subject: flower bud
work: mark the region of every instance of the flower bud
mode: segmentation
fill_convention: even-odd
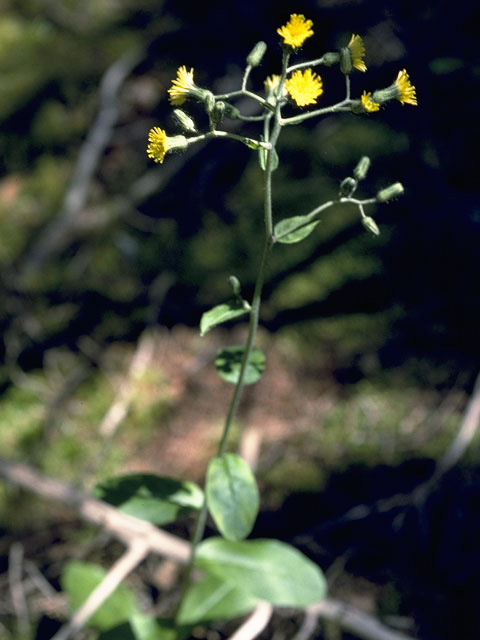
[[[228,103],[224,103],[225,105],[225,112],[224,110],[225,116],[226,116],[231,119],[237,119],[240,115],[240,111],[234,106]]]
[[[339,193],[340,197],[350,197],[354,192],[357,186],[357,180],[351,177],[347,177],[341,182],[340,187]]]
[[[363,225],[366,230],[378,236],[380,233],[380,231],[374,219],[368,216],[362,216],[361,220]]]
[[[266,43],[260,40],[254,47],[250,53],[247,58],[247,64],[251,67],[255,67],[259,65],[266,51],[267,47]]]
[[[220,123],[224,115],[225,111],[225,103],[222,101],[216,101],[213,108],[209,113],[209,117],[212,124],[216,125]]]
[[[378,202],[386,202],[398,196],[403,195],[404,191],[403,185],[399,181],[381,190],[376,194],[376,198]]]
[[[204,90],[203,97],[205,108],[208,114],[210,114],[213,110],[215,106],[215,100],[214,96],[210,91],[206,90]]]
[[[180,126],[186,131],[192,132],[196,132],[197,130],[193,119],[180,109],[174,109],[173,114]]]
[[[323,55],[322,60],[324,65],[328,67],[330,67],[334,65],[339,63],[340,59],[340,54],[337,52],[328,52]]]
[[[369,157],[363,156],[359,161],[353,172],[355,178],[359,181],[364,180],[368,172],[371,162]]]
[[[229,276],[229,281],[230,285],[232,288],[234,295],[239,296],[241,292],[241,286],[239,281],[237,277],[233,275]]]

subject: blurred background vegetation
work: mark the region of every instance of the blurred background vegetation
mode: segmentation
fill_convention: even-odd
[[[477,32],[479,9],[475,4],[404,0],[299,0],[292,4],[269,1],[206,4],[183,0],[0,0],[0,325],[0,447],[3,455],[32,462],[49,474],[82,484],[142,463],[156,433],[157,442],[146,465],[154,468],[156,455],[168,470],[201,479],[203,467],[168,467],[158,432],[170,434],[181,406],[198,402],[197,391],[224,396],[221,383],[195,381],[195,373],[210,365],[217,346],[239,338],[235,328],[199,340],[196,329],[202,312],[229,297],[228,275],[239,277],[246,298],[251,294],[260,248],[262,177],[255,154],[233,142],[211,142],[168,157],[163,165],[154,165],[145,157],[146,136],[153,125],[176,131],[166,93],[179,65],[194,66],[196,82],[219,93],[239,87],[246,56],[259,39],[269,44],[264,63],[251,76],[258,90],[267,75],[278,72],[280,52],[276,30],[295,11],[313,19],[315,34],[300,53],[304,60],[345,45],[353,31],[365,38],[368,72],[352,76],[353,95],[389,85],[403,67],[417,88],[418,108],[394,104],[372,116],[336,115],[285,130],[280,145],[281,166],[274,176],[275,219],[304,213],[338,193],[338,186],[363,154],[372,157],[372,167],[360,194],[367,197],[394,181],[403,182],[406,196],[372,211],[382,231],[379,239],[364,232],[354,211],[339,207],[328,212],[307,242],[275,249],[266,285],[260,340],[271,348],[277,366],[263,384],[278,394],[289,392],[297,416],[317,396],[321,407],[297,433],[272,432],[272,446],[279,439],[287,444],[265,462],[263,477],[268,508],[276,509],[292,489],[319,492],[328,487],[332,474],[358,465],[395,467],[414,457],[437,458],[454,436],[480,361],[478,110],[480,67]],[[121,388],[138,340],[147,330],[158,336],[155,356],[136,383],[119,441],[109,443],[99,459],[98,427]],[[5,543],[31,526],[32,499],[3,489]],[[322,71],[325,104],[341,98],[344,84],[336,68]],[[204,458],[215,438],[223,406],[219,398],[218,413],[203,405],[208,427]],[[181,432],[184,443],[200,413],[191,407],[189,428]],[[38,514],[37,526],[49,526],[51,513]],[[267,404],[268,390],[246,397]],[[289,369],[293,377],[284,388],[277,380]]]

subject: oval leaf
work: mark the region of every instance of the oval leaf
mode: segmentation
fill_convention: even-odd
[[[73,610],[78,609],[106,575],[106,571],[99,565],[77,561],[72,561],[67,564],[63,572],[61,579],[62,588],[67,594],[70,605]],[[92,616],[88,624],[101,630],[105,630],[124,622],[139,611],[134,595],[126,586],[120,585]]]
[[[200,622],[207,622],[233,618],[249,612],[255,607],[259,599],[238,589],[235,585],[212,575],[207,575],[198,582],[190,586],[182,602],[176,621],[181,625],[196,624]]]
[[[326,581],[320,569],[298,550],[284,543],[274,540],[253,540],[233,542],[219,538],[211,538],[201,543],[197,550],[196,565],[207,572],[233,584],[238,588],[256,597],[267,601],[277,606],[305,607],[322,599],[326,593]]]
[[[236,298],[230,302],[216,306],[202,315],[200,323],[200,333],[202,337],[204,335],[213,327],[248,313],[249,309],[249,305],[246,301]]]
[[[107,480],[95,486],[93,493],[96,497],[116,507],[123,512],[158,525],[163,525],[187,514],[192,510],[201,509],[204,498],[202,490],[195,483],[149,474],[130,474]]]
[[[274,234],[277,242],[287,244],[291,244],[299,242],[311,234],[319,222],[319,220],[314,220],[312,223],[310,215],[304,216],[296,216],[282,220],[275,225]]]
[[[216,368],[219,375],[223,380],[232,384],[236,384],[238,380],[244,351],[244,347],[240,346],[234,346],[220,350],[215,361]],[[244,384],[253,384],[259,380],[265,368],[265,357],[262,351],[254,347],[251,352],[248,366],[247,364],[244,380]]]
[[[229,453],[222,456],[212,458],[209,464],[206,480],[206,494],[208,507],[218,529],[225,538],[236,541],[245,539],[251,531],[258,512],[259,502],[259,494],[255,478],[248,464],[236,454]]]

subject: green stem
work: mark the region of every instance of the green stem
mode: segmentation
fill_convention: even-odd
[[[244,384],[246,371],[257,333],[261,301],[261,297],[265,276],[267,260],[275,241],[273,234],[272,195],[271,183],[273,168],[273,160],[275,148],[281,129],[281,102],[279,98],[275,110],[275,121],[268,141],[271,145],[267,153],[267,158],[265,174],[264,217],[264,225],[265,231],[263,251],[257,275],[251,306],[248,333],[238,379],[232,397],[225,421],[217,453],[219,457],[224,454],[233,422],[239,403]],[[195,561],[197,547],[203,536],[208,513],[206,497],[198,516],[191,542],[190,556],[183,582],[182,593],[178,607],[177,612],[189,586]],[[279,96],[285,79],[289,55],[284,52],[282,64],[282,76]]]

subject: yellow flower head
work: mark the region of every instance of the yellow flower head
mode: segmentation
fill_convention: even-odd
[[[194,69],[192,68],[188,72],[185,65],[178,69],[176,79],[172,81],[172,86],[168,91],[170,99],[170,103],[175,106],[181,106],[189,95],[197,95],[198,88],[196,86],[193,80]]]
[[[365,50],[364,44],[362,38],[358,35],[352,34],[351,38],[347,46],[350,52],[352,65],[358,70],[364,72],[368,69],[367,68],[364,62]]]
[[[166,153],[172,149],[181,148],[186,148],[188,145],[188,140],[182,135],[168,137],[165,131],[158,127],[154,127],[149,132],[148,137],[147,156],[152,159],[157,163],[163,163]]]
[[[364,109],[368,112],[374,112],[379,110],[380,106],[380,104],[376,102],[371,99],[371,92],[368,92],[364,91],[361,97],[361,102]]]
[[[395,84],[398,93],[397,98],[402,104],[407,103],[412,105],[417,106],[416,89],[411,83],[407,71],[404,69],[398,72],[398,74],[394,84]]]
[[[320,76],[313,72],[311,68],[307,68],[303,73],[300,69],[296,71],[285,81],[285,87],[288,93],[298,106],[304,106],[316,103],[317,98],[323,93],[323,84]]]
[[[147,156],[158,163],[162,163],[166,154],[170,147],[166,133],[164,130],[158,127],[154,127],[149,132],[148,137]]]
[[[283,38],[284,44],[293,48],[298,48],[302,46],[304,42],[308,37],[312,36],[314,32],[311,28],[313,25],[313,21],[305,19],[304,15],[298,14],[291,14],[290,18],[287,24],[277,29],[277,33]]]

